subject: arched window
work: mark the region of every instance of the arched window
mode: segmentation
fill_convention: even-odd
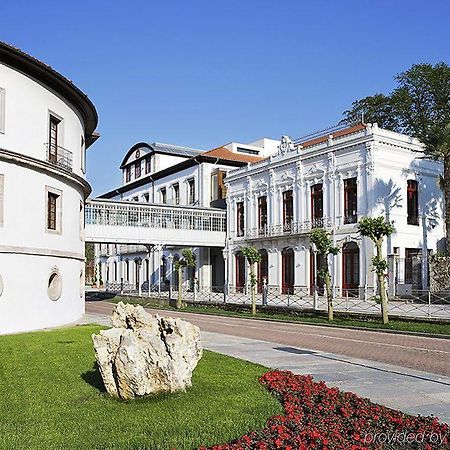
[[[342,274],[342,281],[343,295],[349,295],[356,296],[358,295],[359,279],[359,248],[355,242],[350,242],[345,244],[342,248],[342,263],[343,267]]]
[[[261,255],[261,260],[258,264],[257,271],[258,269],[257,276],[257,288],[259,293],[261,293],[264,282],[268,283],[268,255],[267,250],[263,249],[262,249],[258,251]]]
[[[292,294],[294,289],[294,252],[292,248],[287,247],[282,250],[282,294]]]
[[[129,262],[128,258],[125,262],[125,281],[127,281],[127,283],[130,279],[129,274]]]
[[[245,281],[245,258],[243,254],[240,251],[236,253],[235,258],[236,272],[235,277],[236,275],[236,291],[238,292],[242,292],[244,291]]]

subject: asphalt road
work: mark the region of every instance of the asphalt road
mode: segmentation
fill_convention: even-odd
[[[351,357],[375,361],[432,373],[450,376],[450,340],[429,337],[425,337],[361,330],[354,330],[321,326],[275,322],[253,319],[246,319],[151,309],[146,309],[150,312],[182,318],[200,327],[201,330],[235,336],[268,341],[294,347],[338,354]],[[86,312],[96,314],[110,314],[114,304],[101,301],[86,301]]]

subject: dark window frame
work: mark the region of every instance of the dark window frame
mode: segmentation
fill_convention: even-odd
[[[292,188],[283,192],[283,227],[284,231],[289,231],[292,229],[292,225],[294,220],[294,213],[293,192]]]
[[[323,194],[323,183],[319,183],[311,186],[311,220],[314,227],[321,227],[323,224],[323,214],[324,210],[323,205],[324,207]]]
[[[357,198],[358,194],[357,185],[357,177],[353,177],[344,180],[344,224],[348,224],[357,223],[357,210],[358,202]]]
[[[179,183],[176,183],[172,185],[173,195],[174,203],[175,205],[179,205],[180,203],[180,187]]]
[[[244,236],[245,228],[245,211],[244,202],[237,202],[236,205],[236,218],[237,236],[240,237]]]
[[[267,197],[266,195],[258,197],[258,226],[259,234],[263,234],[266,230],[268,223]]]
[[[57,163],[58,153],[59,125],[62,121],[50,113],[49,120],[49,142],[48,146],[49,156],[49,161],[55,164]]]
[[[130,182],[131,180],[131,166],[127,166],[125,169],[125,182]]]
[[[57,207],[59,195],[53,192],[47,192],[47,230],[57,231]]]
[[[135,162],[135,179],[137,179],[141,177],[142,171],[141,162],[140,160]]]
[[[417,226],[419,225],[419,198],[418,200],[419,192],[419,185],[418,181],[414,180],[407,180],[407,224]]]
[[[189,201],[189,205],[193,205],[196,201],[196,200],[195,179],[193,178],[187,180],[188,184],[188,191]]]

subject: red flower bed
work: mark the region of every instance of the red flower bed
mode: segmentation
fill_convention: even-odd
[[[411,416],[373,403],[350,392],[343,392],[336,388],[328,388],[324,382],[314,382],[311,376],[296,375],[287,371],[271,371],[260,377],[260,382],[278,397],[284,407],[285,415],[276,416],[269,419],[265,428],[248,434],[229,444],[212,446],[209,450],[229,450],[252,449],[264,450],[281,449],[285,450],[330,449],[348,450],[383,449],[423,449],[430,450],[450,448],[449,442],[449,427],[432,417]]]

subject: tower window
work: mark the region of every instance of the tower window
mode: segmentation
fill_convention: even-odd
[[[411,225],[419,225],[418,199],[418,182],[414,180],[408,180],[407,183],[407,223]]]

